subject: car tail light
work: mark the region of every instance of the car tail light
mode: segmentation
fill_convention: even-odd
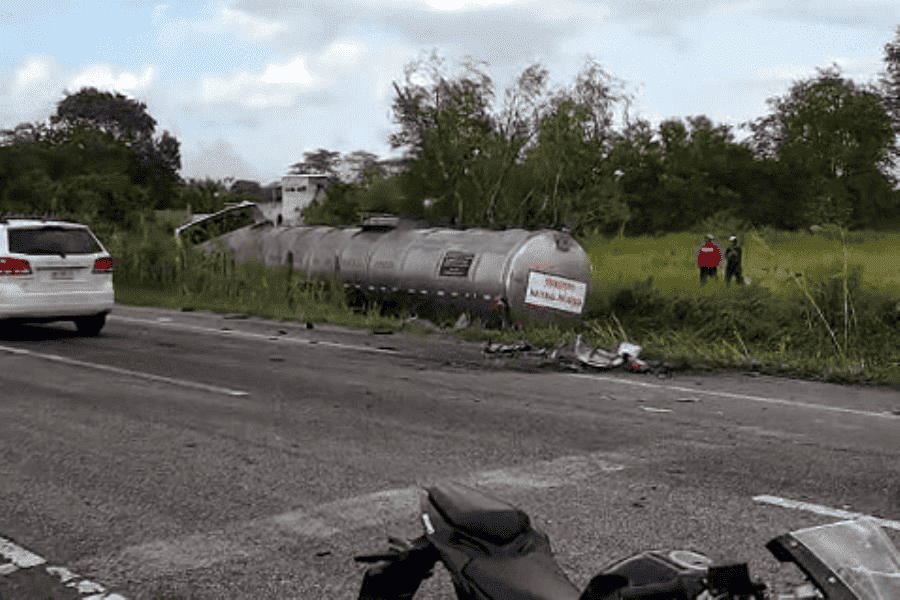
[[[96,259],[93,268],[93,273],[104,274],[113,273],[113,260],[110,256]]]
[[[27,260],[8,257],[0,257],[0,275],[30,275],[32,272],[30,264]]]

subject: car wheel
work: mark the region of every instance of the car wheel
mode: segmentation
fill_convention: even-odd
[[[86,317],[82,317],[74,320],[76,328],[81,335],[88,336],[97,336],[105,325],[106,313]]]

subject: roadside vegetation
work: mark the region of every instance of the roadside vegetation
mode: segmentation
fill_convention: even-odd
[[[702,115],[667,119],[657,124],[632,116],[629,87],[589,59],[569,85],[552,85],[548,70],[538,64],[527,66],[506,90],[498,91],[484,64],[472,60],[454,68],[434,53],[409,65],[402,81],[395,82],[391,144],[403,157],[386,161],[362,150],[345,155],[322,148],[308,153],[291,170],[328,174],[333,179],[327,195],[307,207],[306,218],[311,224],[349,225],[366,212],[392,212],[430,225],[497,228],[568,228],[588,250],[594,267],[594,287],[582,325],[570,329],[540,328],[500,332],[468,328],[462,335],[477,339],[526,340],[550,348],[584,333],[588,342],[610,346],[626,338],[645,347],[645,356],[692,368],[735,368],[807,375],[837,380],[900,384],[900,187],[896,178],[900,148],[900,30],[885,47],[883,74],[879,82],[855,82],[830,65],[769,100],[769,112],[752,121],[743,140],[729,127]],[[179,140],[157,127],[145,104],[117,93],[87,88],[65,95],[46,122],[22,123],[0,132],[0,211],[51,214],[88,223],[118,258],[115,275],[120,302],[233,312],[364,327],[410,327],[409,321],[351,309],[337,283],[310,281],[299,274],[202,255],[176,246],[171,230],[188,214],[214,211],[239,200],[269,201],[277,189],[249,181],[182,180]],[[750,285],[727,288],[719,281],[700,288],[693,257],[704,232],[722,239],[736,233],[744,246],[744,273]]]
[[[696,234],[674,234],[657,238],[583,239],[594,266],[593,288],[582,324],[565,327],[529,327],[504,331],[482,329],[478,323],[457,333],[470,340],[521,341],[548,348],[572,343],[579,332],[588,343],[612,348],[624,339],[642,345],[646,357],[670,363],[677,369],[734,369],[844,381],[900,385],[900,286],[893,265],[900,264],[900,234],[861,232],[847,234],[831,231],[818,233],[748,232],[746,249],[748,285],[726,287],[720,278],[701,289],[692,259],[697,239]],[[254,264],[237,264],[226,256],[204,254],[175,244],[168,221],[144,225],[143,235],[113,236],[109,243],[116,257],[117,301],[129,304],[256,315],[276,319],[420,333],[427,331],[412,315],[381,315],[377,306],[362,310],[348,305],[342,287],[336,282],[312,279],[284,267],[268,268]],[[456,315],[448,315],[443,325],[449,329]],[[772,256],[796,257],[783,263]]]

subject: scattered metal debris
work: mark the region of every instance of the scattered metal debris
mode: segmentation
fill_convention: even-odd
[[[460,330],[468,328],[471,324],[471,319],[467,313],[461,313],[455,323],[453,327],[454,330]]]
[[[643,347],[624,340],[613,350],[590,346],[583,341],[582,336],[578,334],[573,345],[569,346],[563,344],[551,350],[544,348],[536,348],[527,342],[507,343],[487,342],[484,348],[484,354],[488,356],[523,356],[540,357],[544,359],[544,364],[550,364],[572,370],[594,369],[608,370],[622,367],[629,372],[638,373],[654,372],[660,377],[672,377],[672,368],[670,364],[646,361],[638,357]]]
[[[488,341],[485,346],[484,351],[487,354],[515,354],[523,352],[527,352],[532,350],[532,346],[526,342],[521,342],[508,344],[496,343]]]
[[[583,364],[597,369],[608,369],[623,366],[630,372],[645,373],[651,371],[651,365],[638,357],[643,347],[626,341],[621,342],[615,351],[610,351],[597,347],[592,348],[584,344],[580,334],[575,339],[575,355],[577,360]]]

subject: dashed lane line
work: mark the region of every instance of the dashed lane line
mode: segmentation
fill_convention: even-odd
[[[21,356],[25,356],[76,367],[146,380],[186,388],[199,390],[212,393],[238,397],[247,396],[248,392],[208,384],[184,379],[170,377],[139,371],[79,360],[53,354],[36,352],[22,348],[0,345],[0,352]]]
[[[102,565],[111,564],[135,577],[147,576],[152,577],[188,569],[206,568],[223,562],[263,555],[284,544],[286,539],[294,543],[302,539],[317,541],[325,540],[337,535],[406,518],[413,519],[417,511],[419,486],[412,486],[382,490],[283,513],[231,524],[220,530],[198,533],[172,539],[150,541],[125,548],[113,554],[86,558],[79,565]],[[505,494],[511,491],[560,487],[612,475],[627,468],[619,461],[620,455],[599,453],[565,456],[524,466],[489,470],[454,479],[465,484],[485,487]]]
[[[362,345],[289,336],[275,336],[231,329],[224,330],[177,322],[167,318],[161,318],[167,320],[156,320],[122,316],[113,314],[108,317],[108,320],[126,322],[182,331],[189,331],[227,337],[259,341],[283,343],[306,346],[315,346],[380,354],[397,354],[396,350],[385,348],[380,348]]]
[[[709,396],[800,408],[878,418],[890,420],[900,420],[900,415],[885,411],[881,412],[820,404],[762,396],[743,394],[723,391],[703,390],[681,386],[657,384],[623,379],[609,376],[586,374],[570,374],[571,377],[601,381],[623,385],[670,391],[684,392]]]
[[[42,567],[46,574],[57,580],[63,585],[76,591],[82,596],[82,600],[126,600],[125,596],[115,593],[110,593],[103,585],[87,579],[62,566],[47,566],[46,559],[0,535],[0,556],[7,562],[0,562],[0,577],[7,576],[18,571]]]
[[[760,495],[752,497],[754,502],[776,506],[783,508],[805,511],[824,516],[850,520],[861,518],[871,518],[882,527],[900,530],[900,521],[875,517],[862,513],[829,507],[823,505],[800,501],[769,495]]]

